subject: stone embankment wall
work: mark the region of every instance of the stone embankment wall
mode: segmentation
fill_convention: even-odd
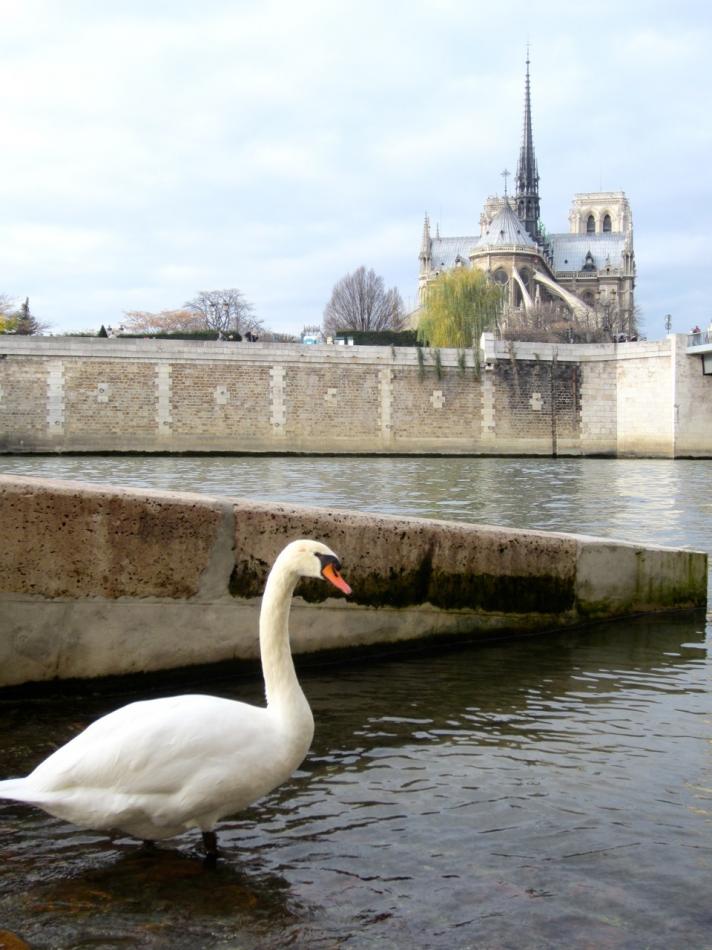
[[[18,338],[0,335],[0,452],[239,452],[396,453],[689,456],[712,456],[712,377],[702,376],[700,359],[685,352],[685,338],[672,336],[663,341],[619,344],[561,345],[498,342],[485,334],[480,368],[471,354],[448,350],[420,353],[415,348],[315,346],[288,344],[156,341],[116,339]]]
[[[396,642],[437,635],[493,637],[506,631],[523,634],[554,627],[663,609],[705,605],[708,563],[705,554],[586,537],[246,502],[180,493],[137,491],[0,475],[0,517],[4,541],[0,548],[0,686],[62,678],[125,674],[258,656],[258,606],[269,568],[284,544],[301,536],[323,540],[339,554],[354,595],[346,599],[320,580],[301,581],[291,615],[292,642],[296,653]]]

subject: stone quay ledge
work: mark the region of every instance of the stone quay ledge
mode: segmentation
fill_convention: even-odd
[[[485,332],[476,354],[472,350],[172,340],[0,336],[0,454],[64,453],[402,455],[504,455],[679,458],[712,458],[712,376],[703,374],[703,354],[681,334],[659,341],[589,344],[560,344],[502,341]]]
[[[139,490],[26,477],[0,476],[0,517],[4,538],[0,550],[0,687],[71,678],[87,678],[174,669],[228,660],[254,660],[258,655],[259,602],[270,566],[285,543],[303,536],[322,540],[338,553],[354,595],[341,598],[318,580],[301,581],[294,596],[290,625],[295,654],[391,644],[433,637],[493,639],[665,610],[705,607],[708,557],[704,553],[582,536],[313,508],[186,493]]]

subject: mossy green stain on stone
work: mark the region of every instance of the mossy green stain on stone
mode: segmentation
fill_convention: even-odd
[[[434,606],[456,608],[480,608],[488,611],[549,614],[565,612],[573,608],[575,600],[574,580],[550,575],[528,576],[484,574],[448,575],[433,577],[429,600]]]
[[[484,574],[445,574],[433,569],[432,559],[428,554],[414,570],[391,569],[387,575],[376,573],[349,578],[354,593],[347,600],[359,606],[400,608],[428,604],[444,609],[468,609],[492,612],[549,614],[568,611],[575,605],[574,580],[545,575],[536,577]],[[253,561],[236,565],[231,575],[229,589],[233,597],[247,598],[258,597],[263,593],[269,565]],[[320,603],[336,595],[331,587],[320,580],[301,578],[294,593],[308,603]]]
[[[260,560],[250,559],[248,563],[242,562],[235,565],[230,576],[228,588],[231,596],[249,599],[263,594],[270,566]]]
[[[444,574],[434,570],[427,559],[414,571],[395,573],[388,577],[373,575],[354,583],[353,601],[364,606],[381,606],[402,607],[428,603],[443,609],[476,609],[508,613],[539,613],[546,614],[568,611],[574,606],[575,594],[573,580],[550,576],[531,577],[485,574]]]
[[[241,563],[233,568],[229,582],[229,593],[234,597],[249,599],[263,595],[270,569],[270,565],[258,560],[251,560],[247,563]],[[334,588],[320,579],[302,578],[298,581],[294,594],[309,603],[320,603],[334,595]]]

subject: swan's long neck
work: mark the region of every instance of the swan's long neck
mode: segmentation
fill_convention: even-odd
[[[260,619],[260,651],[268,708],[287,718],[296,726],[296,721],[305,715],[311,721],[311,713],[297,678],[290,648],[288,624],[291,601],[298,577],[284,565],[276,563],[269,576],[263,597]]]

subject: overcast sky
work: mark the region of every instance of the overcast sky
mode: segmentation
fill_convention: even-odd
[[[319,323],[334,281],[363,264],[372,268],[414,305],[423,214],[427,210],[444,235],[477,234],[483,199],[502,190],[501,169],[515,170],[520,142],[527,40],[531,45],[532,109],[543,221],[548,231],[566,231],[572,195],[579,191],[624,189],[632,205],[638,275],[637,296],[648,338],[662,337],[664,315],[671,312],[675,331],[711,322],[709,214],[712,204],[712,15],[706,2],[469,2],[445,0],[260,0],[256,2],[157,0],[0,0],[0,293],[30,299],[31,309],[57,332],[119,324],[124,310],[177,308],[198,291],[238,286],[270,329],[298,333],[305,323]]]

